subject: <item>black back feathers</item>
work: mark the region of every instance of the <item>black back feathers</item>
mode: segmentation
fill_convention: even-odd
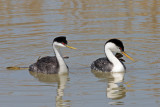
[[[106,44],[109,42],[111,42],[115,44],[117,46],[123,51],[124,51],[124,47],[122,41],[121,41],[118,39],[111,39],[107,41]]]
[[[55,42],[67,44],[67,41],[65,36],[59,36],[61,37],[57,37],[52,41]]]

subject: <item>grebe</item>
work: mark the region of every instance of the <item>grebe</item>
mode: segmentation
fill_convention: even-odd
[[[59,52],[57,48],[60,47],[67,47],[73,49],[77,49],[73,47],[67,45],[67,41],[65,36],[59,36],[61,37],[57,37],[53,40],[53,44],[52,44],[54,52],[55,52],[55,56],[50,56],[42,57],[42,58],[37,60],[37,62],[29,66],[29,71],[41,73],[50,74],[61,74],[68,73],[68,68],[63,58]]]
[[[116,39],[112,39],[108,40],[105,44],[105,51],[106,57],[100,58],[94,61],[91,65],[91,69],[95,71],[108,72],[125,72],[126,68],[122,61],[121,61],[117,58],[115,56],[113,53],[113,52],[120,53],[121,53],[133,61],[134,61],[131,57],[124,52],[124,48],[123,44],[120,40]]]

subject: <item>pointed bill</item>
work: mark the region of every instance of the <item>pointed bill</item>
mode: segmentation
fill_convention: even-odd
[[[67,45],[64,45],[67,47],[71,49],[78,49]]]
[[[126,57],[135,62],[136,61],[124,52],[121,53],[126,56]]]

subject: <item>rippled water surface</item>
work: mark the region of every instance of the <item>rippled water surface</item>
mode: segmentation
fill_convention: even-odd
[[[70,107],[99,107],[112,106],[135,107],[160,107],[160,36],[160,0],[136,0],[132,1],[126,0],[0,0],[0,82],[0,107],[61,107],[65,106]],[[69,56],[66,62],[70,69],[69,75],[57,76],[59,75],[54,75],[34,74],[26,69],[22,70],[6,70],[6,66],[22,66],[26,67],[35,62],[38,58],[40,56],[54,55],[51,44],[54,37],[64,35],[66,35],[70,45],[79,49],[75,50],[67,49],[65,48],[61,49],[63,55]],[[126,74],[108,73],[104,74],[100,73],[91,72],[90,65],[94,60],[100,57],[104,57],[104,43],[111,38],[117,38],[122,40],[124,44],[126,52],[137,61],[133,62],[124,57],[127,70]]]

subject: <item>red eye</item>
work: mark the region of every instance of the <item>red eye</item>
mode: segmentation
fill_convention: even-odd
[[[63,46],[64,45],[66,44],[62,42]]]
[[[118,48],[121,50],[122,50],[122,48]]]

